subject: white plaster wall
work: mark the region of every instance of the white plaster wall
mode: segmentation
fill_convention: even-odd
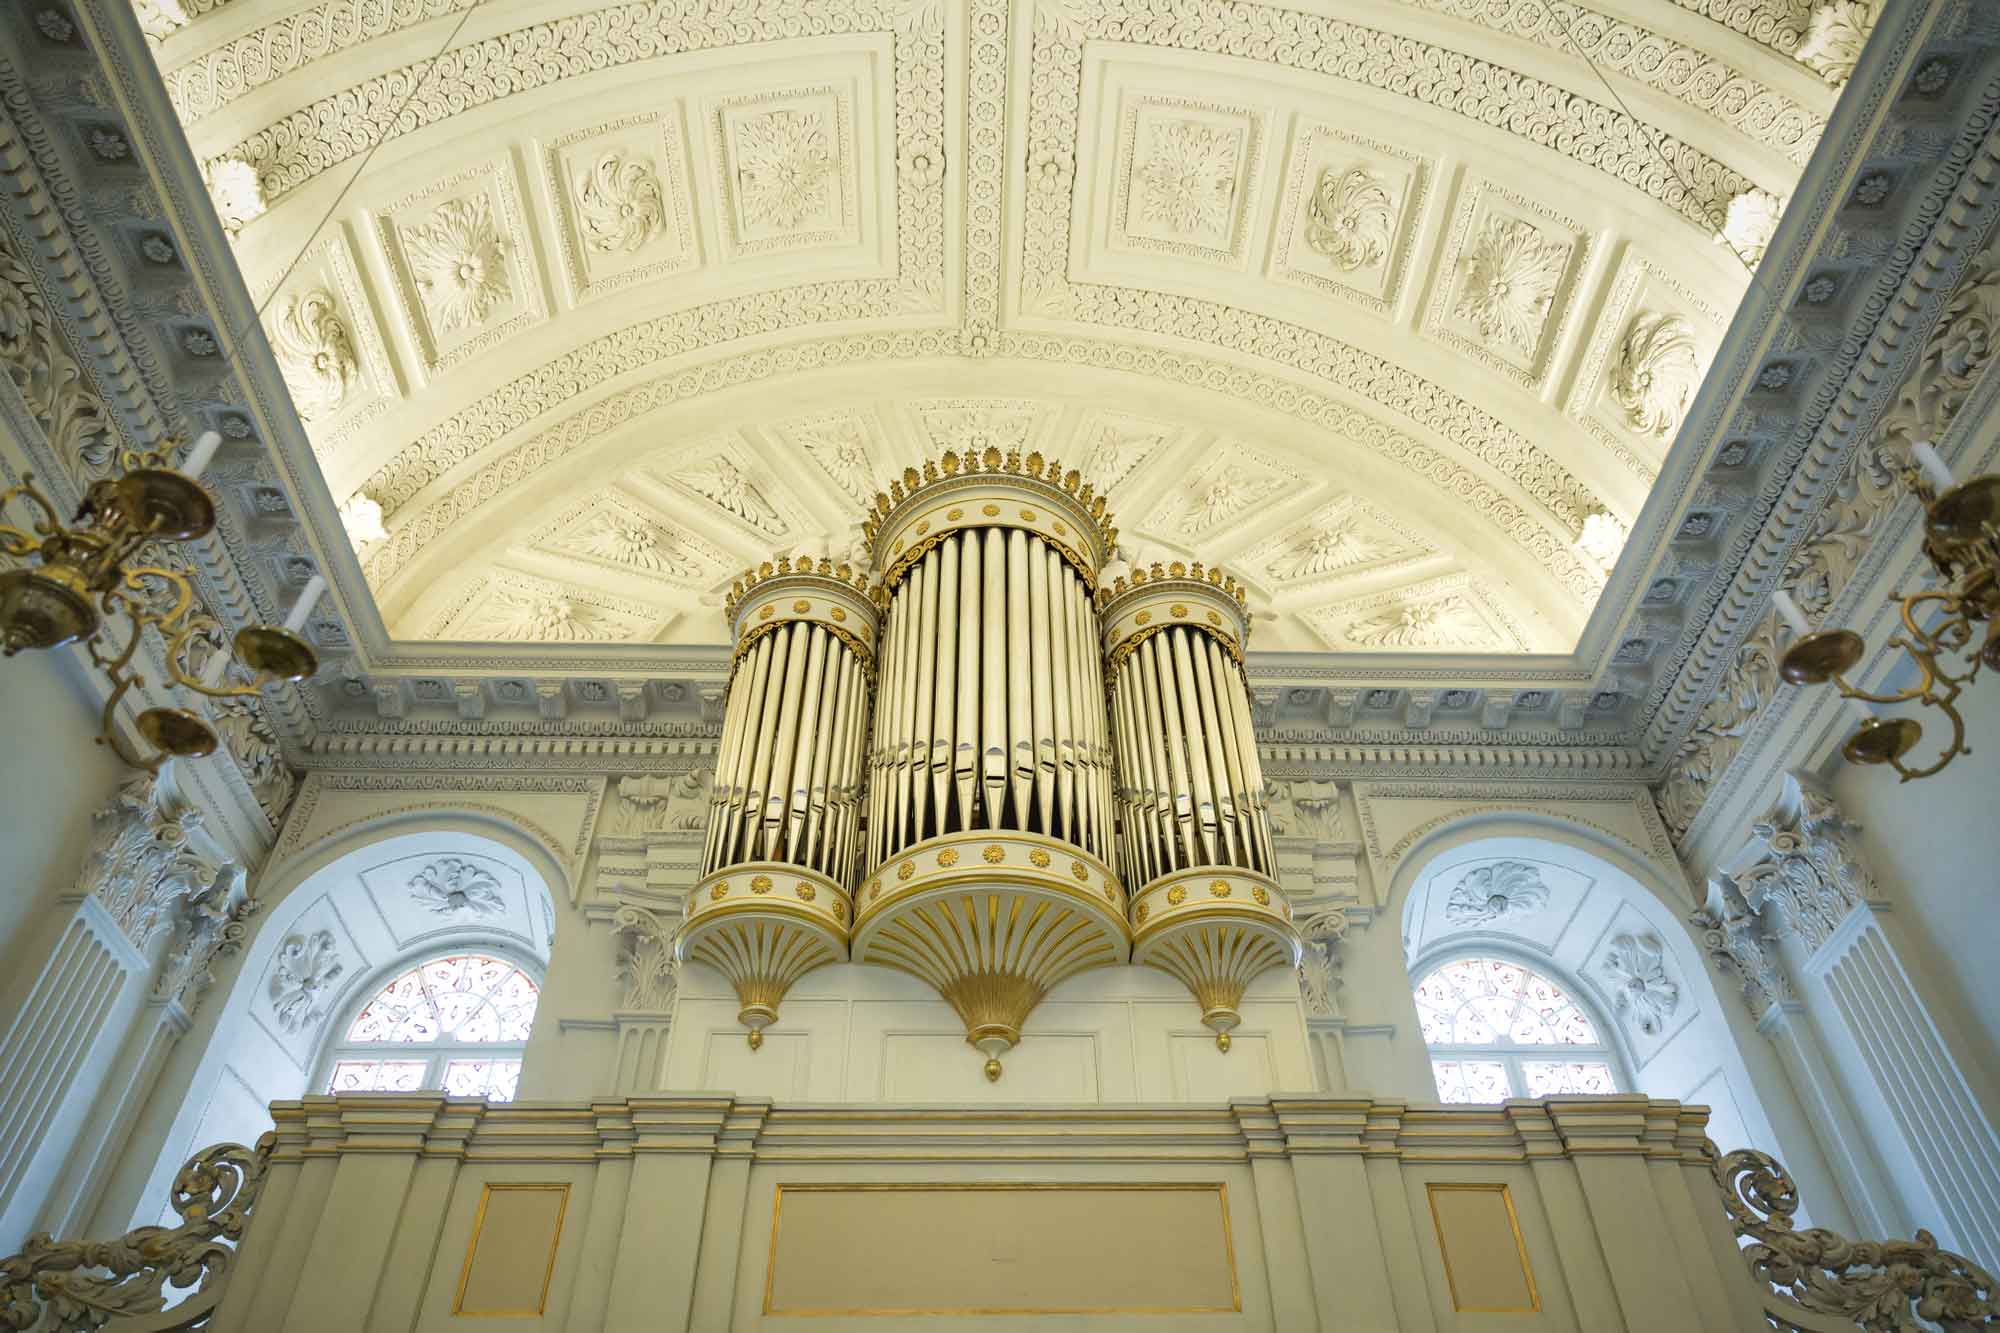
[[[733,992],[722,977],[701,964],[683,968],[661,1086],[675,1091],[725,1091],[789,1101],[1004,1103],[1216,1102],[1274,1091],[1311,1091],[1315,1086],[1296,986],[1289,972],[1269,971],[1247,991],[1230,1052],[1221,1053],[1186,988],[1162,972],[1138,965],[1101,969],[1062,982],[1028,1017],[1021,1043],[1003,1058],[1004,1073],[997,1084],[985,1080],[982,1056],[965,1043],[963,1022],[926,984],[892,969],[851,964],[822,966],[794,985],[759,1051],[749,1050]]]
[[[56,895],[73,887],[89,838],[92,816],[132,774],[106,747],[96,745],[99,706],[87,691],[80,667],[65,649],[50,653],[24,653],[0,664],[0,696],[5,699],[6,743],[0,746],[0,1019],[20,1003],[10,982],[33,975],[55,941],[47,909]]]

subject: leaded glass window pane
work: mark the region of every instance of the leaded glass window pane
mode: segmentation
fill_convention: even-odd
[[[517,1089],[525,1046],[539,1001],[539,985],[515,964],[489,955],[460,952],[429,959],[392,978],[357,1012],[333,1061],[327,1087],[334,1092],[443,1090],[449,1095],[511,1100]]]
[[[1414,996],[1424,1038],[1433,1055],[1433,1070],[1440,1100],[1448,1103],[1497,1102],[1510,1098],[1619,1091],[1614,1060],[1592,1018],[1570,993],[1553,979],[1511,960],[1491,956],[1459,958],[1434,967],[1416,986]],[[1564,1058],[1548,1058],[1551,1047],[1564,1050]],[[1529,1059],[1533,1051],[1549,1053]]]

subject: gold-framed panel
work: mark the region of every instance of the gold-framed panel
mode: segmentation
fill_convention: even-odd
[[[1542,1313],[1542,1303],[1509,1185],[1503,1182],[1433,1182],[1425,1182],[1426,1197],[1430,1210],[1454,1310],[1463,1313]],[[1450,1193],[1473,1193],[1496,1194],[1500,1196],[1526,1288],[1528,1303],[1524,1305],[1466,1305],[1461,1295],[1444,1224],[1438,1209],[1438,1195]]]
[[[549,1292],[559,1251],[571,1188],[568,1182],[488,1182],[484,1183],[454,1294],[451,1313],[455,1317],[540,1317],[545,1314]],[[524,1193],[551,1192],[559,1195],[537,1302],[533,1308],[526,1307],[470,1310],[465,1308],[466,1293],[486,1224],[489,1205],[495,1193]]]
[[[1120,1182],[1099,1181],[781,1182],[774,1184],[771,1226],[761,1313],[771,1317],[811,1317],[1012,1316],[1086,1314],[1231,1314],[1243,1311],[1240,1273],[1237,1265],[1226,1181],[1166,1181]],[[1223,1257],[1230,1285],[1229,1305],[1160,1306],[1156,1305],[898,1307],[843,1307],[778,1309],[773,1307],[784,1194],[789,1193],[872,1193],[897,1192],[969,1193],[1074,1192],[1150,1192],[1215,1193],[1222,1234]]]

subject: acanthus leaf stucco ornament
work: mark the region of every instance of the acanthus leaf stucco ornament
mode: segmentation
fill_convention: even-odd
[[[1776,903],[1782,925],[1796,932],[1808,956],[1819,949],[1857,905],[1874,895],[1874,885],[1853,841],[1860,828],[1845,817],[1831,797],[1788,773],[1776,804],[1752,826],[1753,835],[1763,843],[1761,856],[1734,874],[1747,902],[1759,908]]]
[[[242,698],[216,700],[210,704],[210,719],[272,826],[281,824],[298,784],[284,760],[282,750],[259,701]]]
[[[1544,236],[1533,224],[1521,219],[1496,215],[1486,218],[1470,242],[1461,263],[1461,282],[1454,313],[1471,324],[1485,343],[1508,348],[1522,356],[1534,356],[1572,250],[1568,243]]]
[[[1386,182],[1363,167],[1355,166],[1340,172],[1333,168],[1323,169],[1307,206],[1306,243],[1310,249],[1330,260],[1338,270],[1350,272],[1384,263],[1393,237],[1397,203]]]
[[[1679,1005],[1680,988],[1666,970],[1664,941],[1651,932],[1621,933],[1611,941],[1597,968],[1611,996],[1616,1015],[1644,1036],[1658,1036]]]
[[[617,630],[591,606],[559,591],[501,588],[496,588],[460,632],[468,637],[518,641],[557,642],[597,641],[611,638]]]
[[[350,333],[331,292],[317,287],[289,296],[271,329],[271,344],[281,372],[301,419],[309,422],[330,416],[339,410],[360,379],[361,368]]]
[[[1723,876],[1710,880],[1706,904],[1687,918],[1716,969],[1739,979],[1741,993],[1753,1017],[1761,1019],[1771,1006],[1791,999],[1791,985],[1780,964],[1774,942],[1756,909],[1749,904],[1733,882]]]
[[[149,774],[131,779],[94,817],[91,838],[79,878],[78,890],[93,897],[136,948],[145,953],[160,930],[172,924],[181,903],[204,894],[238,871],[232,862],[209,853],[196,839],[204,824],[200,811],[180,801],[160,778]]]
[[[760,532],[776,536],[788,534],[788,526],[762,492],[738,466],[726,458],[717,457],[693,468],[679,478],[685,486]]]
[[[1144,163],[1133,172],[1144,219],[1180,235],[1226,235],[1232,219],[1241,139],[1234,131],[1192,120],[1174,120],[1155,126]]]
[[[1833,85],[1844,85],[1851,76],[1877,16],[1875,0],[1831,0],[1813,11],[1805,36],[1795,51],[1796,58]]]
[[[1897,475],[1907,464],[1909,443],[1943,437],[2000,351],[2000,240],[1990,240],[1969,262],[1927,338],[1914,368],[1870,436],[1852,451],[1830,502],[1813,521],[1803,542],[1795,549],[1781,584],[1810,615],[1821,616],[1846,589],[1890,512],[1907,494]],[[1768,614],[1745,641],[1672,762],[1659,801],[1661,814],[1676,841],[1684,838],[1719,781],[1729,771],[1758,717],[1777,692],[1778,628]]]
[[[477,917],[503,916],[507,910],[501,883],[491,870],[475,862],[456,857],[442,857],[419,868],[406,885],[414,902],[420,907],[440,916],[452,916],[464,913]]]
[[[1439,648],[1480,649],[1497,646],[1500,640],[1467,599],[1455,595],[1430,601],[1396,606],[1350,624],[1345,637],[1359,646],[1383,648]]]
[[[345,970],[331,930],[321,929],[310,933],[289,935],[279,947],[268,988],[274,1014],[281,1030],[294,1036],[318,1024],[324,1018],[338,980]]]
[[[1282,580],[1306,579],[1333,573],[1378,559],[1388,551],[1385,544],[1364,529],[1353,516],[1334,517],[1296,533],[1290,546],[1266,565],[1266,573]]]
[[[1678,315],[1643,310],[1634,317],[1619,345],[1606,389],[1625,424],[1635,432],[1665,441],[1671,438],[1681,425],[1701,379],[1702,360],[1693,323]]]
[[[365,491],[358,491],[340,506],[338,516],[350,543],[357,552],[388,537],[381,505]]]
[[[796,231],[826,208],[836,165],[831,140],[822,116],[815,112],[782,109],[744,119],[735,128],[735,148],[739,203],[745,225],[767,226],[782,232]]]
[[[705,767],[670,776],[628,776],[619,779],[615,787],[616,803],[607,813],[605,832],[613,836],[639,836],[647,833],[696,831],[705,828],[709,823],[713,773]]]
[[[619,939],[619,970],[624,989],[619,1007],[624,1011],[656,1013],[672,1009],[680,965],[675,946],[677,930],[647,908],[629,904],[619,907],[612,922]]]
[[[1753,269],[1760,263],[1775,233],[1785,207],[1785,201],[1776,195],[1760,188],[1753,188],[1737,195],[1730,201],[1723,226],[1717,236],[1716,243],[1726,246]]]
[[[1338,1017],[1337,992],[1341,984],[1338,946],[1345,938],[1351,925],[1342,906],[1334,905],[1314,912],[1300,923],[1300,933],[1304,943],[1298,968],[1298,976],[1302,997],[1308,1017]]]
[[[215,981],[214,967],[218,959],[240,952],[248,936],[248,919],[262,907],[260,901],[244,892],[245,879],[238,868],[232,867],[230,872],[220,877],[210,888],[184,901],[174,926],[174,934],[153,989],[158,998],[174,1001],[186,1013],[193,1014]]]
[[[865,504],[877,490],[866,428],[851,416],[806,423],[787,432],[827,474],[849,498]]]
[[[628,156],[618,149],[600,153],[575,180],[577,216],[586,248],[604,254],[636,252],[661,233],[666,225],[664,194],[657,174],[648,161]]]
[[[671,533],[659,525],[639,517],[607,509],[596,512],[571,533],[552,544],[558,549],[571,551],[613,564],[688,578],[700,577],[706,569],[681,548]]]
[[[440,333],[473,329],[484,322],[496,307],[512,298],[512,282],[507,266],[506,245],[495,222],[491,199],[482,191],[469,197],[446,200],[431,211],[422,223],[398,227],[415,286],[434,329]]]
[[[1550,890],[1542,880],[1539,868],[1529,863],[1510,861],[1499,861],[1470,870],[1452,888],[1443,909],[1444,920],[1455,926],[1489,925],[1506,919],[1530,915],[1544,909],[1549,902]]]
[[[262,216],[269,206],[260,174],[254,165],[240,157],[226,155],[203,163],[202,174],[212,202],[227,234],[236,235],[249,223]],[[155,3],[173,3],[173,0],[154,0]]]

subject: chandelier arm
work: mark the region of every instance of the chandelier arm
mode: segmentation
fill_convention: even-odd
[[[210,698],[254,697],[260,694],[260,684],[228,685],[211,685],[182,667],[188,645],[197,636],[209,639],[218,653],[233,655],[233,651],[224,638],[222,625],[209,617],[194,617],[175,634],[168,645],[165,659],[168,672],[174,683]]]
[[[1964,744],[1965,723],[1954,702],[1959,690],[1955,686],[1949,694],[1930,701],[1950,719],[1953,730],[1950,740],[1940,749],[1939,756],[1930,766],[1919,769],[1908,768],[1898,756],[1890,759],[1891,765],[1899,775],[1899,781],[1904,783],[1932,775],[1942,770],[1960,754],[1971,752]]]
[[[61,530],[61,519],[52,502],[33,485],[33,473],[24,473],[20,484],[0,492],[0,510],[16,498],[26,499],[42,512],[42,517],[33,523],[34,533],[0,523],[0,533],[19,533],[33,541],[38,547],[41,538],[51,535]]]

